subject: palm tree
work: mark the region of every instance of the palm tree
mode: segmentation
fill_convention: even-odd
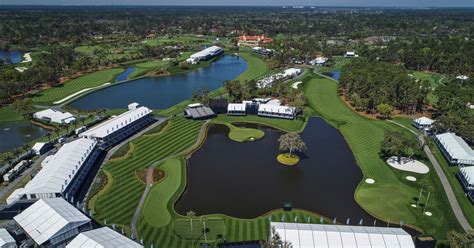
[[[190,227],[192,239],[192,241],[194,240],[193,225],[193,218],[195,218],[196,214],[194,211],[189,211],[189,213],[188,211],[186,215],[189,219],[190,217]]]

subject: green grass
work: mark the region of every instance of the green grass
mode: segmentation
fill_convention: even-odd
[[[101,195],[97,200],[94,218],[101,223],[107,218],[107,223],[123,224],[121,225],[129,226],[134,212],[145,187],[135,176],[135,172],[148,167],[155,162],[180,152],[191,146],[196,141],[202,122],[190,121],[183,118],[177,118],[170,121],[170,128],[166,132],[156,135],[148,135],[140,137],[132,141],[134,148],[133,153],[126,159],[109,162],[104,166],[104,170],[108,171],[112,176],[113,183],[109,186],[108,190]]]
[[[167,226],[171,220],[171,214],[167,210],[167,204],[175,193],[179,190],[181,183],[181,178],[184,168],[184,161],[178,157],[174,159],[170,159],[166,161],[161,165],[157,167],[165,172],[165,179],[151,188],[149,195],[143,207],[142,212],[143,216],[149,224],[158,227]]]
[[[215,123],[230,123],[239,122],[258,123],[273,127],[287,132],[300,132],[304,129],[306,122],[306,118],[302,117],[298,117],[297,119],[293,120],[260,117],[255,115],[237,116],[230,116],[222,114],[212,120]]]
[[[214,41],[214,39],[212,38],[204,37],[200,37],[193,35],[175,35],[177,36],[169,37],[158,37],[155,39],[149,39],[142,41],[143,43],[148,45],[150,46],[163,45],[166,43],[171,43],[176,44],[174,43],[195,44],[199,44],[210,43]]]
[[[173,230],[176,235],[181,238],[186,240],[190,240],[203,239],[203,235],[204,223],[206,228],[210,230],[207,234],[207,240],[214,240],[218,239],[218,235],[225,236],[226,232],[225,220],[221,217],[211,216],[212,217],[202,218],[198,217],[192,219],[192,233],[191,230],[191,218],[179,218],[174,221],[173,226]]]
[[[14,107],[10,106],[6,107],[4,107],[0,108],[0,123],[12,122],[16,122],[23,121],[24,119],[24,118]]]
[[[267,73],[268,69],[266,65],[262,59],[249,53],[239,53],[238,55],[243,58],[247,61],[248,66],[247,70],[236,78],[236,80],[240,80],[242,81],[254,79],[259,77]]]
[[[134,66],[136,69],[127,77],[130,79],[145,75],[146,73],[155,69],[161,68],[165,68],[169,63],[168,61],[156,60],[151,60],[153,61],[142,62],[144,63],[135,64]]]
[[[412,74],[414,78],[421,80],[425,80],[429,82],[431,85],[431,87],[435,88],[440,85],[441,85],[443,80],[444,80],[445,76],[441,74],[426,72],[414,71]]]
[[[33,97],[33,102],[37,103],[46,104],[50,104],[54,102],[62,99],[68,96],[86,88],[95,87],[99,86],[105,83],[113,81],[116,76],[125,70],[121,68],[114,68],[96,72],[82,76],[78,78],[68,81],[58,86],[39,93]]]
[[[433,217],[427,217],[422,214],[420,208],[412,208],[413,198],[418,195],[420,184],[406,181],[404,176],[411,175],[391,168],[380,158],[379,153],[384,133],[389,130],[395,130],[407,135],[412,135],[402,128],[383,121],[367,119],[352,111],[337,95],[337,82],[320,77],[316,77],[304,85],[306,94],[310,105],[314,110],[318,114],[331,124],[338,128],[346,139],[354,154],[358,163],[362,170],[365,178],[373,178],[377,182],[373,185],[361,183],[356,190],[355,198],[358,203],[371,214],[396,223],[402,220],[406,223],[417,226],[423,229],[425,233],[435,236],[439,239],[443,239],[449,230],[461,231],[460,225],[456,221],[439,180],[431,164],[426,159],[421,160],[430,167],[431,172],[425,177],[435,189],[427,209],[433,213]],[[418,175],[413,175],[419,179],[422,178]]]
[[[263,130],[251,128],[246,128],[236,127],[236,126],[229,123],[224,122],[220,123],[217,121],[213,121],[213,123],[226,125],[230,130],[228,134],[228,137],[232,140],[239,142],[243,142],[248,141],[252,139],[257,140],[263,138],[265,134]]]

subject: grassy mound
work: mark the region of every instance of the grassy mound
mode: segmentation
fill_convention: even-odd
[[[251,141],[263,138],[264,137],[264,133],[262,130],[250,128],[241,128],[233,126],[232,126],[228,136],[231,139],[238,142]]]
[[[279,154],[277,157],[278,162],[282,163],[282,164],[291,166],[295,165],[299,162],[300,158],[296,155],[293,154],[291,155],[287,153],[283,153],[285,154]]]

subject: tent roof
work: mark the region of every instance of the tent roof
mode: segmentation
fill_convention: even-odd
[[[107,227],[103,227],[101,228],[81,233],[72,240],[66,247],[69,248],[111,248],[120,247],[135,248],[144,247],[122,235]]]
[[[459,136],[454,133],[449,132],[441,134],[435,136],[438,140],[453,159],[457,159],[461,163],[474,165],[474,152],[470,146]]]
[[[14,219],[33,240],[39,245],[41,245],[55,236],[59,235],[89,222],[91,220],[63,199],[61,198],[53,198],[49,199],[40,199],[21,213],[14,217]]]

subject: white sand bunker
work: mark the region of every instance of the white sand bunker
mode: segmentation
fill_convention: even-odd
[[[368,178],[364,181],[368,184],[374,184],[375,182],[375,180],[371,178]]]
[[[418,180],[414,177],[412,176],[408,176],[405,178],[409,181],[415,182]]]
[[[297,81],[299,82],[296,82],[292,84],[292,88],[297,89],[298,89],[298,85],[302,83],[302,81]]]
[[[397,157],[393,156],[388,159],[387,162],[392,167],[400,170],[412,172],[420,174],[426,174],[429,172],[429,168],[424,164],[416,160],[414,160],[410,158],[401,157],[399,162]]]
[[[432,216],[432,213],[427,211],[424,213],[426,216]]]
[[[411,204],[411,208],[412,207],[416,208],[418,206],[415,204]]]

